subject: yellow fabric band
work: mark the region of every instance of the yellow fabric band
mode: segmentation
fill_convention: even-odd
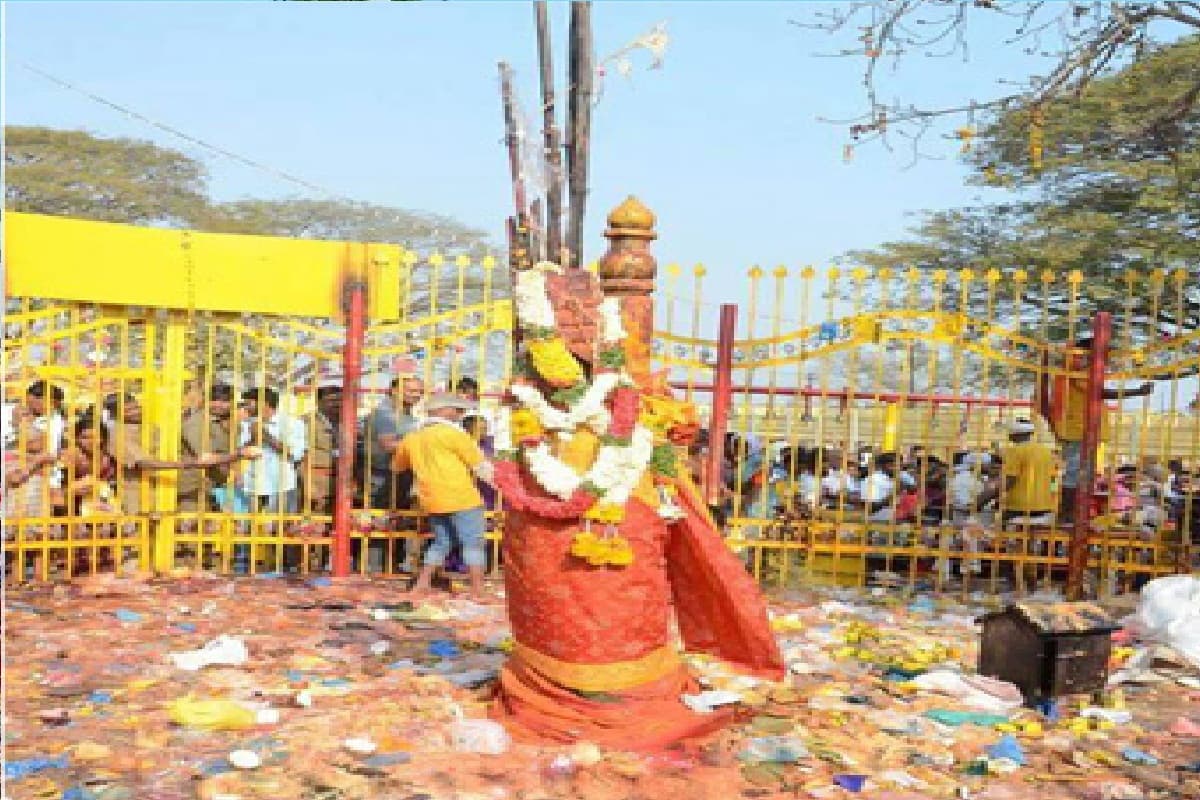
[[[588,664],[565,662],[518,643],[514,643],[513,656],[554,682],[571,689],[588,692],[619,691],[655,681],[678,669],[681,663],[677,652],[673,647],[663,646],[635,660],[601,664]]]

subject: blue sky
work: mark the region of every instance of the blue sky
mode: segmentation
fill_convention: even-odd
[[[7,4],[6,122],[86,129],[101,135],[137,136],[180,149],[207,162],[217,198],[290,195],[303,191],[267,173],[226,161],[47,81],[18,66],[22,61],[206,141],[359,200],[439,212],[493,232],[498,243],[511,205],[495,63],[508,59],[515,69],[527,114],[533,115],[537,83],[531,4],[522,2],[329,3],[213,2],[20,2]],[[788,24],[791,19],[812,20],[822,3],[696,2],[597,2],[593,11],[598,57],[612,51],[664,20],[671,38],[664,69],[647,72],[648,57],[639,53],[632,82],[612,74],[595,114],[588,240],[589,258],[600,253],[604,213],[632,192],[660,215],[660,261],[709,266],[708,298],[741,299],[749,265],[821,265],[848,249],[865,247],[902,234],[915,212],[967,203],[978,190],[965,188],[955,142],[930,136],[925,147],[945,159],[917,164],[875,146],[861,149],[849,165],[841,159],[846,129],[817,120],[850,116],[861,107],[860,59],[820,57],[851,42]],[[972,60],[911,58],[888,84],[897,98],[931,104],[988,96],[996,78],[1022,73],[1034,65],[996,44],[1000,32],[974,27]],[[553,3],[558,73],[565,75],[566,3]]]

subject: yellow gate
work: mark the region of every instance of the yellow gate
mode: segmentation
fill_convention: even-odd
[[[344,331],[338,280],[355,264],[368,278],[368,316],[355,455],[363,458],[354,475],[353,566],[359,573],[387,574],[404,567],[405,542],[422,536],[421,520],[396,493],[372,487],[373,477],[389,465],[373,463],[376,411],[397,401],[391,385],[410,376],[440,390],[473,380],[487,406],[507,382],[512,349],[507,279],[492,257],[432,256],[422,261],[397,247],[166,231],[13,213],[6,216],[8,314],[5,331],[6,436],[8,440],[5,552],[7,574],[18,579],[45,579],[112,569],[205,570],[238,573],[329,571],[331,557],[338,414],[326,403],[342,384]],[[235,458],[273,435],[291,439],[282,458]],[[63,393],[62,407],[30,414],[29,387],[35,395]],[[87,410],[90,430],[74,427]]]
[[[92,574],[119,566],[149,568],[151,559],[151,519],[139,511],[148,507],[148,487],[128,472],[107,467],[108,452],[121,447],[121,442],[106,446],[104,398],[134,393],[147,399],[139,422],[119,430],[122,443],[151,450],[150,434],[164,406],[165,387],[154,367],[157,327],[153,316],[128,309],[9,299],[4,320],[5,463],[4,540],[6,574],[23,580]]]

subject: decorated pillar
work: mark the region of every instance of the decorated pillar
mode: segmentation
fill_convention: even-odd
[[[624,326],[629,336],[625,339],[626,366],[634,380],[641,386],[646,386],[650,373],[650,353],[654,327],[654,308],[653,295],[657,270],[656,258],[650,253],[650,242],[657,238],[655,214],[634,196],[630,196],[609,214],[604,235],[609,241],[609,248],[599,263],[598,274],[604,296],[619,298]]]

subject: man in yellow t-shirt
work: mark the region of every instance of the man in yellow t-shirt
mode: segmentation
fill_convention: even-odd
[[[393,452],[391,466],[394,471],[412,470],[420,507],[427,514],[434,539],[424,556],[422,569],[412,589],[414,594],[426,594],[430,589],[433,574],[445,561],[454,540],[459,542],[468,571],[472,595],[478,599],[483,596],[483,573],[485,564],[484,535],[486,528],[484,503],[476,483],[477,479],[492,483],[492,467],[473,438],[459,425],[466,411],[475,410],[476,403],[448,393],[438,393],[427,399],[425,424],[401,439]]]
[[[1053,489],[1055,462],[1053,451],[1046,445],[1033,441],[1034,425],[1026,420],[1016,420],[1010,429],[1011,446],[1005,449],[1002,459],[1004,480],[1001,503],[1005,518],[1042,516],[1055,512],[1058,504]]]

